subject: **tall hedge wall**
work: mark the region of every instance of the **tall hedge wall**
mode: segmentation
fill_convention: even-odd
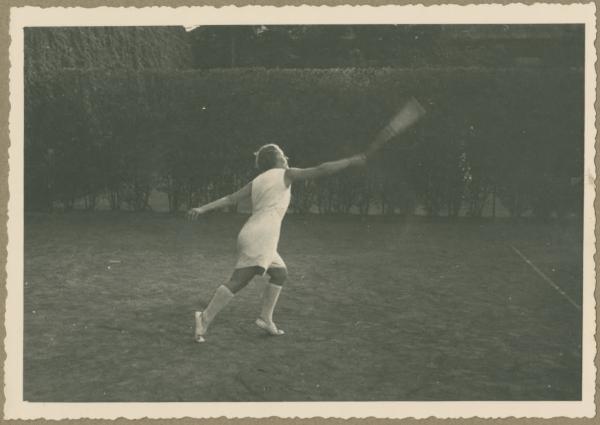
[[[114,208],[147,209],[149,192],[156,187],[167,192],[174,211],[235,189],[252,176],[252,153],[261,143],[279,142],[297,166],[305,166],[361,151],[407,95],[415,95],[425,104],[429,115],[403,138],[404,142],[388,146],[369,168],[295,188],[294,208],[302,212],[315,205],[320,212],[348,212],[353,207],[365,213],[374,204],[385,212],[410,212],[418,202],[432,214],[458,214],[461,205],[468,205],[470,215],[480,215],[483,200],[491,193],[497,194],[517,216],[530,207],[543,216],[555,210],[579,209],[579,201],[568,181],[581,174],[583,154],[583,74],[581,69],[499,69],[465,68],[443,69],[250,69],[173,70],[155,71],[68,70],[29,80],[26,85],[26,204],[29,209],[49,208],[58,201],[68,209],[76,198],[86,197],[92,209],[99,194],[108,194]]]

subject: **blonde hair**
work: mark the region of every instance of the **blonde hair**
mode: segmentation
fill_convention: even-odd
[[[266,144],[262,146],[254,153],[255,157],[255,167],[261,172],[267,171],[275,166],[276,162],[276,153],[282,153],[283,155],[283,150],[276,144]]]

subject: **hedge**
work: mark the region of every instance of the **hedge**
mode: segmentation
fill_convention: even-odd
[[[77,198],[86,197],[92,209],[97,196],[106,192],[116,208],[145,209],[151,189],[167,191],[174,211],[229,192],[253,176],[252,152],[263,143],[279,143],[297,166],[306,166],[361,151],[407,95],[417,95],[429,112],[424,120],[403,137],[404,142],[388,146],[369,168],[296,188],[293,207],[302,212],[315,205],[320,212],[368,211],[370,205],[378,205],[381,212],[410,212],[418,202],[432,214],[456,215],[465,201],[472,215],[481,214],[481,202],[491,192],[501,197],[516,216],[532,206],[543,216],[557,209],[577,210],[580,200],[564,182],[581,174],[583,154],[583,73],[582,69],[466,68],[434,69],[359,68],[345,69],[290,69],[236,68],[186,71],[170,70],[111,71],[106,69],[57,71],[27,80],[25,90],[26,205],[28,209],[48,208],[59,202],[69,209]]]

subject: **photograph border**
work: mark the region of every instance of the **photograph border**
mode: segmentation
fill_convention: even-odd
[[[4,417],[10,419],[123,418],[173,418],[177,417],[214,418],[266,417],[309,418],[315,417],[358,418],[372,417],[385,418],[437,418],[576,417],[595,417],[596,377],[597,371],[592,362],[596,354],[595,328],[596,324],[596,303],[594,298],[596,237],[590,230],[595,228],[595,145],[596,135],[594,107],[597,89],[597,72],[595,3],[529,5],[519,4],[504,5],[494,4],[462,5],[454,4],[366,6],[293,6],[199,6],[202,17],[192,19],[190,7],[137,7],[142,4],[156,4],[156,2],[118,2],[131,7],[82,7],[63,9],[64,2],[54,2],[62,7],[34,7],[15,1],[5,16],[9,28],[7,41],[2,37],[3,46],[9,47],[10,56],[5,68],[7,95],[0,112],[6,114],[8,125],[2,135],[6,182],[1,191],[7,225],[4,242],[6,247],[6,285],[3,289],[5,317]],[[471,15],[484,24],[503,23],[512,16],[510,23],[586,23],[585,106],[584,221],[584,262],[583,329],[582,354],[583,402],[406,402],[216,403],[30,403],[20,400],[22,394],[23,272],[23,144],[23,45],[22,28],[26,26],[159,25],[239,24],[412,23],[444,23],[453,24],[474,22],[465,17],[470,11],[484,10],[487,16]],[[472,407],[479,409],[481,413],[473,414]],[[509,414],[501,413],[506,409],[511,409]],[[68,2],[80,6],[82,2]],[[401,16],[393,14],[401,10]]]

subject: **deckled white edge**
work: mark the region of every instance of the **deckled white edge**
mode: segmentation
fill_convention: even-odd
[[[7,284],[8,293],[5,318],[7,359],[5,365],[5,419],[119,418],[238,417],[316,417],[447,418],[470,417],[494,418],[517,417],[591,417],[595,416],[594,395],[596,371],[593,363],[596,351],[594,336],[595,332],[594,208],[595,186],[595,112],[594,108],[596,80],[594,65],[596,61],[595,40],[595,3],[566,5],[474,5],[406,6],[274,7],[252,6],[243,7],[119,8],[38,8],[32,7],[12,8],[10,15],[10,101],[9,202]],[[23,149],[23,28],[27,26],[58,26],[181,25],[185,26],[229,24],[401,24],[405,23],[438,24],[479,23],[483,24],[520,23],[586,23],[585,108],[584,248],[583,333],[583,400],[574,402],[364,402],[256,403],[30,403],[22,401],[23,382]]]

